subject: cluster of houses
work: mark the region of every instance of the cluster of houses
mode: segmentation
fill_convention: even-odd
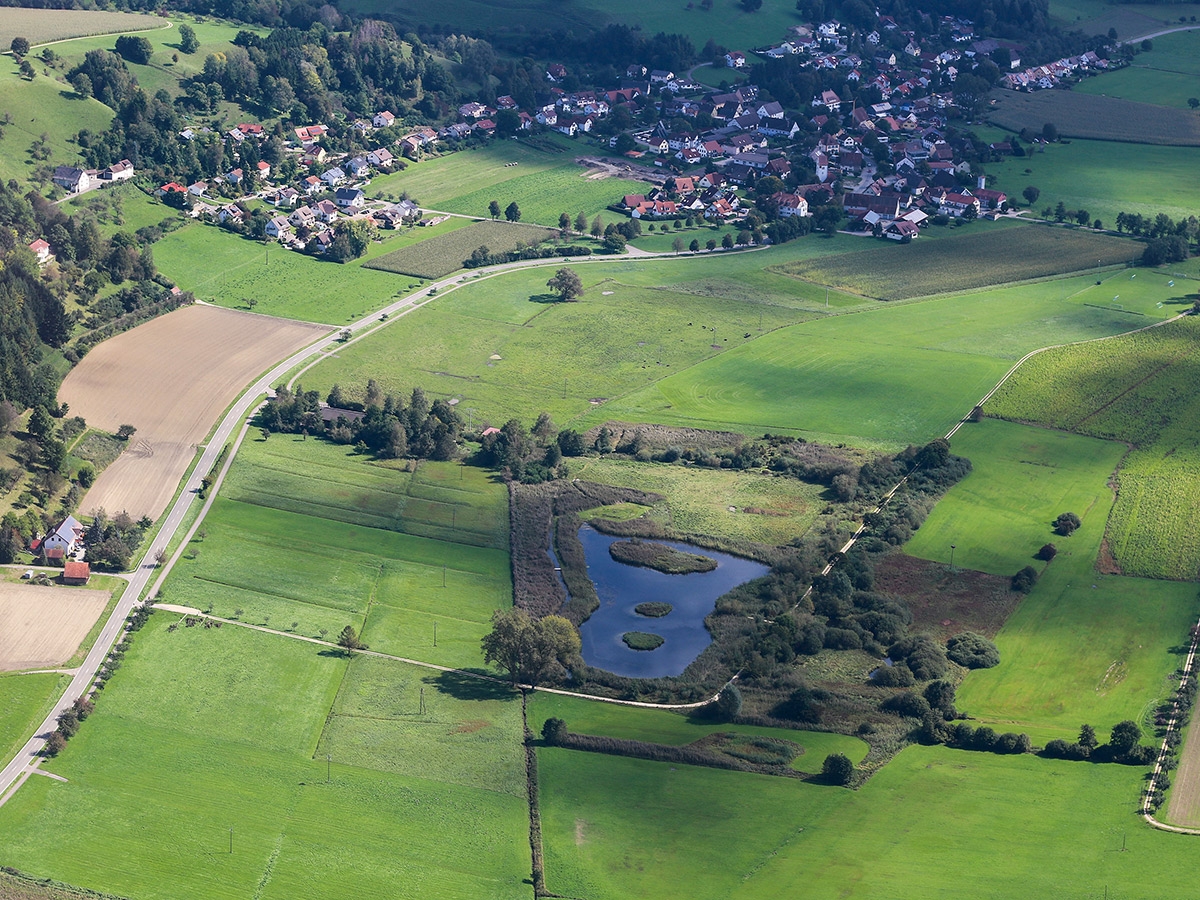
[[[1001,83],[1005,87],[1013,90],[1029,92],[1054,88],[1070,77],[1083,72],[1107,70],[1110,66],[1109,60],[1100,57],[1092,50],[1081,55],[1063,58],[1044,65],[1029,67],[1021,71],[1011,72],[1005,75]]]
[[[673,219],[687,217],[701,218],[717,223],[728,223],[740,217],[744,212],[741,199],[723,174],[714,171],[698,176],[677,176],[667,179],[662,187],[655,188],[644,194],[624,195],[619,207],[634,219]]]
[[[53,183],[72,193],[79,193],[109,184],[117,183],[134,178],[135,172],[132,164],[127,158],[102,170],[80,168],[72,166],[57,166],[52,176]]]

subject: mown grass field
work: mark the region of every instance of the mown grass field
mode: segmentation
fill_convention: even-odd
[[[99,700],[97,711],[64,754],[47,767],[70,780],[33,779],[0,813],[5,862],[21,870],[127,896],[194,898],[297,897],[318,885],[324,898],[515,898],[527,896],[528,849],[518,704],[511,696],[476,698],[408,666],[356,661],[309,645],[234,627],[166,629],[175,617],[159,612],[139,635],[123,666]],[[80,832],[105,835],[105,853],[79,853]],[[419,712],[419,687],[425,686],[427,711]]]
[[[558,233],[546,229],[534,228],[505,222],[483,221],[448,231],[424,241],[390,251],[363,264],[367,268],[433,280],[443,277],[463,268],[463,263],[477,249],[485,245],[492,253],[508,252],[522,245],[537,243]]]
[[[712,535],[781,546],[803,535],[827,503],[822,498],[824,488],[789,478],[753,473],[646,463],[600,457],[572,462],[571,475],[580,479],[662,493],[669,498],[667,504],[648,515],[681,532]],[[758,512],[746,512],[747,507]]]
[[[1179,295],[1163,281],[1146,283],[1123,310],[1113,307],[1111,281],[1096,286],[1094,277],[1086,276],[941,298],[908,305],[875,307],[870,312],[819,319],[767,334],[607,404],[582,419],[582,424],[595,425],[606,419],[737,430],[750,434],[798,432],[811,439],[862,446],[901,446],[943,434],[983,396],[1015,360],[1034,347],[1124,332],[1168,314],[1156,304]]]
[[[167,27],[160,17],[111,11],[51,9],[30,9],[13,7],[0,10],[0,44],[6,51],[14,37],[25,37],[32,46],[89,35],[136,32]]]
[[[1074,139],[1067,143],[1053,144],[1023,158],[1011,157],[988,165],[989,187],[1005,191],[1017,199],[1028,184],[1039,187],[1041,194],[1033,210],[1037,214],[1061,201],[1069,209],[1087,209],[1092,220],[1100,218],[1106,227],[1114,229],[1118,212],[1134,212],[1153,217],[1162,211],[1176,220],[1190,216],[1200,202],[1200,190],[1190,175],[1196,153],[1193,148],[1127,144],[1118,142]],[[1004,133],[996,128],[989,140],[1002,140]]]
[[[71,677],[53,673],[20,675],[7,674],[0,677],[0,754],[7,760],[30,736],[68,684]]]
[[[1187,31],[1162,36],[1153,40],[1153,51],[1137,55],[1129,67],[1086,80],[1073,89],[1078,92],[1145,102],[1188,110],[1187,99],[1196,96],[1196,76],[1200,75],[1200,68],[1197,64],[1200,52],[1200,31]]]
[[[547,718],[556,717],[563,719],[571,732],[682,746],[715,732],[726,732],[779,738],[799,744],[805,751],[792,762],[793,768],[806,773],[820,773],[826,755],[841,752],[857,764],[867,755],[867,743],[855,737],[831,733],[720,723],[692,718],[667,710],[642,709],[588,701],[536,692],[529,703],[529,726],[538,735]]]
[[[1073,553],[1076,540],[1054,534],[1052,522],[1061,512],[1072,511],[1082,517],[1088,532],[1102,532],[1113,495],[1107,483],[1127,450],[1123,445],[1053,430],[991,420],[964,425],[952,440],[952,451],[972,460],[974,470],[942,499],[905,547],[908,554],[948,564],[951,544],[956,545],[955,566],[1008,576],[1027,565],[1042,566],[1033,556],[1044,543],[1054,542],[1062,553]]]
[[[588,177],[594,173],[574,163],[575,156],[588,151],[587,146],[551,136],[535,146],[524,141],[497,140],[482,148],[464,151],[411,164],[403,171],[373,179],[370,191],[396,197],[405,190],[425,208],[483,217],[489,216],[489,203],[496,199],[504,210],[512,202],[519,204],[522,222],[557,227],[560,213],[567,212],[573,219],[582,210],[590,221],[600,212],[605,223],[625,218],[604,209],[628,193],[644,193],[648,184],[622,179]]]
[[[226,307],[248,309],[246,298],[256,299],[255,312],[287,318],[335,324],[351,321],[383,306],[411,285],[393,274],[367,269],[358,261],[340,265],[238,236],[215,227],[194,223],[168,235],[154,245],[154,257],[158,270],[201,299]]]
[[[479,639],[486,633],[492,610],[512,604],[506,540],[507,495],[484,471],[454,464],[422,463],[417,473],[382,467],[331,444],[274,434],[268,441],[246,441],[203,528],[206,536],[191,544],[163,590],[165,599],[241,620],[332,640],[350,623],[376,651],[457,666],[476,666],[482,661]]]
[[[135,185],[127,182],[88,193],[60,205],[69,216],[84,210],[91,211],[101,232],[107,236],[119,231],[134,233],[144,226],[158,226],[165,221],[182,224],[186,221],[180,212],[167,206],[157,199],[140,191]]]
[[[917,241],[907,246],[890,241],[879,241],[859,252],[780,266],[777,270],[798,278],[881,299],[896,300],[957,291],[975,290],[1001,284],[1094,268],[1099,262],[1105,265],[1124,263],[1140,255],[1140,248],[1131,242],[1084,231],[1028,227],[980,230],[955,240]]]
[[[1194,349],[1199,323],[1191,317],[1158,329],[1097,344],[1061,349],[1043,354],[1027,363],[989,404],[989,412],[1009,418],[1039,422],[1085,434],[1130,442],[1135,446],[1118,473],[1118,499],[1108,527],[1108,548],[1125,573],[1156,577],[1194,579],[1200,567],[1200,542],[1190,525],[1200,511],[1200,455],[1196,451],[1196,435],[1200,433],[1200,408],[1189,387],[1197,377]]]
[[[990,96],[999,102],[989,110],[988,117],[992,123],[1017,133],[1028,127],[1038,134],[1045,123],[1054,123],[1061,137],[1125,142],[1139,145],[1200,146],[1200,117],[1189,110],[1173,108],[1143,101],[1157,99],[1157,94],[1139,96],[1138,100],[1101,95],[1103,84],[1095,85],[1110,75],[1101,75],[1091,79],[1093,92],[1045,90],[1030,93],[1001,90],[994,91]]]
[[[1144,896],[1147,883],[1156,897],[1185,899],[1193,890],[1186,866],[1190,845],[1172,836],[1130,824],[1144,773],[1122,766],[1101,766],[915,746],[908,748],[857,791],[771,780],[755,776],[555,750],[539,750],[548,889],[558,893],[599,899],[682,894],[696,898],[760,898],[802,889],[806,898],[875,898],[883,896],[969,897],[995,900],[1026,892],[1033,883],[1047,896],[1093,898],[1131,898]]]

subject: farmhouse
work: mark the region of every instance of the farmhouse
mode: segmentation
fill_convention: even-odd
[[[919,236],[919,231],[918,226],[904,219],[899,219],[888,223],[883,230],[884,236],[889,239],[904,242],[909,242]]]
[[[64,584],[73,585],[86,585],[90,579],[90,567],[89,563],[80,561],[68,560],[64,565],[62,580]]]
[[[82,547],[85,533],[84,526],[72,516],[68,515],[60,524],[39,541],[35,541],[32,550],[40,550],[47,559],[61,559],[72,556]]]
[[[71,192],[77,192],[86,190],[92,186],[92,178],[87,171],[75,167],[65,166],[59,166],[55,170],[52,180],[56,184]]]
[[[119,162],[112,165],[101,171],[100,176],[100,180],[112,183],[128,180],[134,177],[135,172],[132,164],[127,158]]]

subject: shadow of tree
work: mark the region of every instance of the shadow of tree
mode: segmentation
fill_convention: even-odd
[[[475,676],[485,676],[489,679],[495,676],[480,670],[467,670],[476,674],[474,676],[465,672],[445,672],[422,679],[436,688],[439,692],[460,700],[492,700],[513,701],[519,698],[519,693],[508,684]]]

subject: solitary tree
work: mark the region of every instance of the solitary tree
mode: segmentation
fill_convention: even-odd
[[[194,30],[191,26],[185,23],[180,25],[179,30],[179,39],[180,49],[186,54],[194,54],[199,47],[200,43]]]
[[[127,441],[130,438],[135,434],[137,430],[135,426],[128,424],[122,424],[117,430],[116,435],[118,439]]]
[[[364,645],[362,644],[356,631],[351,625],[347,625],[339,635],[337,643],[346,651],[347,655],[351,655],[356,650],[363,649]]]
[[[570,231],[571,225],[571,218],[567,212],[561,212],[559,218],[559,230],[565,234]]]
[[[11,52],[17,56],[23,56],[29,53],[30,48],[30,44],[27,38],[18,36],[13,38],[10,45]]]
[[[822,768],[822,774],[827,781],[833,784],[844,786],[849,784],[853,776],[854,766],[852,762],[845,754],[835,753],[827,756],[824,761]]]
[[[524,609],[515,607],[509,610],[497,610],[492,617],[492,630],[481,640],[486,662],[497,666],[508,674],[514,685],[527,684],[535,686],[552,678],[559,678],[581,663],[579,634],[574,625],[562,617],[549,615],[535,621]]]
[[[501,208],[499,203],[496,199],[489,202],[489,214],[494,221],[499,218],[501,214]]]
[[[1200,107],[1200,98],[1191,97],[1193,98],[1188,98],[1187,102],[1190,108],[1194,110]]]
[[[1072,512],[1064,512],[1057,517],[1054,523],[1055,531],[1061,535],[1065,536],[1069,536],[1082,525],[1079,517]]]
[[[517,203],[513,200],[506,208],[504,212],[506,220],[510,222],[518,222],[521,217],[521,212]]]
[[[715,711],[719,718],[725,721],[729,721],[740,715],[742,708],[742,696],[736,685],[729,683],[716,698]]]
[[[682,238],[676,237],[672,243],[672,248],[674,252],[678,254],[682,252],[684,248],[684,243]]]
[[[556,274],[547,282],[547,286],[556,293],[561,301],[567,301],[575,299],[583,294],[583,286],[580,277],[574,270],[565,267],[557,270]]]

